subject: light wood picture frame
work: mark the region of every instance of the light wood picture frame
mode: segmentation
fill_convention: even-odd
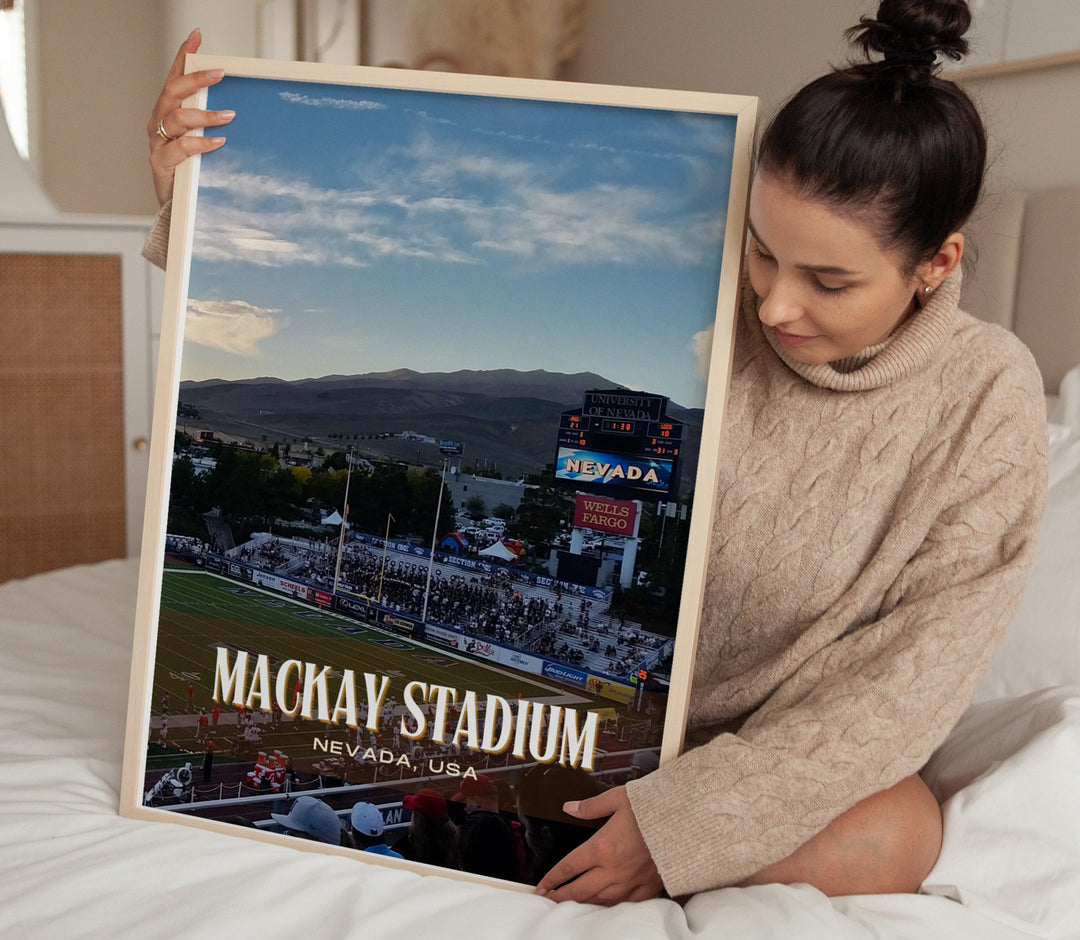
[[[527,838],[530,823],[582,840],[589,835],[553,805],[647,772],[681,749],[704,580],[740,278],[756,98],[195,55],[186,69],[224,68],[227,76],[189,105],[237,111],[223,148],[180,166],[173,202],[120,811],[138,819],[168,820],[278,842],[292,833],[296,846],[529,889],[544,859]],[[509,870],[489,851],[479,860],[399,860],[348,846],[405,842],[414,816],[457,822],[462,846],[478,820],[498,820],[515,834],[516,868]],[[367,818],[380,835],[359,832]]]

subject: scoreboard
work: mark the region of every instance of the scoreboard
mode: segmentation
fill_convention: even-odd
[[[685,424],[667,417],[668,397],[642,392],[613,389],[586,391],[581,408],[562,413],[557,438],[555,468],[555,479],[569,488],[599,495],[673,497],[677,495],[680,460]]]
[[[577,412],[563,412],[561,419],[558,440],[560,446],[577,447],[615,452],[624,452],[629,444],[631,453],[674,460],[678,459],[684,425],[680,422],[664,421],[620,420],[583,415]]]

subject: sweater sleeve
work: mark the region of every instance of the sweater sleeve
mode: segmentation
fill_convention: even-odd
[[[170,198],[159,210],[155,218],[153,225],[142,250],[142,256],[158,267],[164,269],[167,261],[169,231],[171,219],[171,210],[172,202]]]
[[[852,629],[805,661],[733,734],[722,734],[627,787],[631,806],[669,894],[677,896],[734,883],[789,855],[851,806],[917,772],[959,719],[1018,605],[1034,552],[1046,491],[1046,438],[1042,396],[1027,384],[1011,412],[985,416],[958,461],[951,485],[918,551],[907,561],[873,622]]]

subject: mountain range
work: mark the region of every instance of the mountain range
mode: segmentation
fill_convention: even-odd
[[[555,459],[555,437],[561,412],[580,407],[586,390],[623,388],[593,372],[567,374],[536,370],[526,372],[507,369],[429,373],[401,369],[388,372],[291,380],[266,377],[241,380],[182,381],[178,390],[181,404],[198,408],[200,419],[178,419],[192,433],[199,428],[256,442],[309,442],[326,450],[353,449],[370,457],[383,455],[431,465],[439,463],[438,446],[416,438],[462,441],[464,449],[461,465],[494,468],[508,479],[536,471]],[[691,426],[682,468],[684,478],[695,471],[703,411],[669,404],[668,415]],[[418,437],[402,438],[402,432],[411,432]]]

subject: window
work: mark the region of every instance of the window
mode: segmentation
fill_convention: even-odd
[[[0,5],[0,100],[15,147],[24,159],[29,159],[29,122],[26,71],[24,5],[23,0],[1,0]]]

